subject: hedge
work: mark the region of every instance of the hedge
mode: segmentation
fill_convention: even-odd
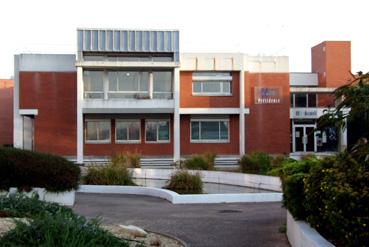
[[[0,190],[7,190],[11,187],[16,187],[22,190],[29,190],[34,187],[39,187],[44,188],[48,191],[53,192],[60,192],[73,190],[78,188],[78,183],[80,174],[80,170],[78,166],[62,157],[49,154],[11,148],[6,148],[0,147]]]

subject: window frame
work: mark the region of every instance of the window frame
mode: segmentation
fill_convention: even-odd
[[[190,122],[190,143],[230,143],[230,121],[228,117],[228,119],[224,119],[218,118],[220,119],[191,119]],[[201,139],[201,122],[218,122],[219,124],[219,139],[215,140],[207,140]],[[192,139],[192,122],[199,122],[199,140],[196,140]],[[220,124],[220,122],[227,122],[228,129],[227,130],[227,139],[220,139],[221,135]]]
[[[170,119],[145,119],[145,143],[152,144],[157,144],[170,143],[171,141],[171,126],[170,128],[171,123]],[[158,140],[159,134],[158,126],[157,125],[156,132],[157,130],[156,137],[156,141],[147,141],[147,126],[148,122],[168,122],[168,140]]]
[[[132,99],[143,97],[143,98],[150,97],[150,91],[151,71],[141,70],[135,71],[137,70],[103,70],[106,74],[107,80],[107,97],[109,100],[113,100],[118,99],[118,100],[125,99]],[[109,72],[117,73],[120,72],[130,73],[134,73],[139,72],[137,73],[143,72],[147,72],[148,74],[147,89],[147,91],[141,91],[141,85],[142,87],[141,81],[138,85],[138,89],[140,90],[134,91],[124,91],[120,90],[112,91],[110,88]],[[119,94],[123,96],[126,95],[133,95],[133,97],[132,98],[128,97],[110,97],[111,94]],[[117,81],[117,88],[120,89],[119,87],[119,83]]]
[[[111,142],[111,119],[85,119],[85,143],[88,144],[110,144]],[[110,123],[109,132],[109,140],[89,140],[87,139],[88,133],[87,135],[88,128],[87,126],[88,122],[108,122]],[[98,133],[97,136],[98,138]]]
[[[232,72],[193,72],[192,75],[192,95],[195,96],[232,96],[233,94],[232,90],[233,78]],[[216,83],[220,83],[220,91],[218,92],[203,92],[204,83],[206,83],[207,82]],[[195,92],[194,89],[194,83],[196,82],[200,83],[201,92]],[[229,83],[229,93],[227,92],[228,93],[223,92],[224,90],[224,83]],[[215,76],[216,73],[223,74],[225,75],[221,75]],[[202,76],[201,73],[205,73]],[[210,74],[214,74],[213,76]]]
[[[84,69],[82,73],[83,81],[83,96],[84,100],[97,99],[104,99],[104,94],[105,94],[104,90],[105,78],[105,70],[98,70],[88,69]],[[98,72],[102,73],[102,91],[86,91],[85,88],[85,82],[86,84],[85,77],[85,72]],[[102,96],[97,98],[91,97],[86,97],[89,95],[100,95]]]
[[[115,143],[122,144],[137,144],[141,143],[141,119],[115,119]],[[127,128],[127,140],[118,140],[117,137],[117,123],[119,122],[138,122],[139,124],[139,139],[137,140],[129,140],[129,128]]]

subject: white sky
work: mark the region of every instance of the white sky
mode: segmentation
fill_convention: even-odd
[[[65,0],[61,1],[45,0],[5,0],[0,2],[0,78],[8,78],[13,75],[13,55],[21,53],[76,53],[76,27],[150,29],[178,29],[180,33],[180,46],[181,52],[240,52],[252,55],[258,54],[267,55],[288,55],[290,59],[290,71],[310,71],[310,48],[324,40],[352,40],[352,71],[369,71],[369,36],[368,29],[369,19],[367,13],[369,5],[369,0],[251,0],[196,0],[114,0]]]

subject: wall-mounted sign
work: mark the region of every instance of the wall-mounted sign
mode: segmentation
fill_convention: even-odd
[[[318,118],[318,110],[315,108],[298,108],[296,109],[295,107],[294,111],[293,118],[314,118],[312,119]]]
[[[282,88],[278,87],[255,87],[255,104],[278,104],[282,103]]]

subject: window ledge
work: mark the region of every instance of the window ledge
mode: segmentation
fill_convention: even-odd
[[[191,140],[190,143],[201,143],[216,144],[223,144],[230,143],[230,141],[228,140],[223,140],[225,141],[219,140]]]
[[[87,140],[86,139],[85,144],[110,144],[111,143],[110,139],[109,141],[97,141]]]
[[[131,140],[133,141],[122,141],[116,140],[115,143],[118,144],[141,144],[141,141],[139,140],[135,141]]]
[[[209,94],[205,93],[192,93],[192,96],[212,96],[210,97],[215,96],[219,96],[217,97],[221,96],[226,97],[230,97],[234,95],[230,94],[217,94],[213,93],[215,94],[207,93]]]
[[[145,141],[145,143],[150,144],[167,144],[171,142],[169,141]]]

